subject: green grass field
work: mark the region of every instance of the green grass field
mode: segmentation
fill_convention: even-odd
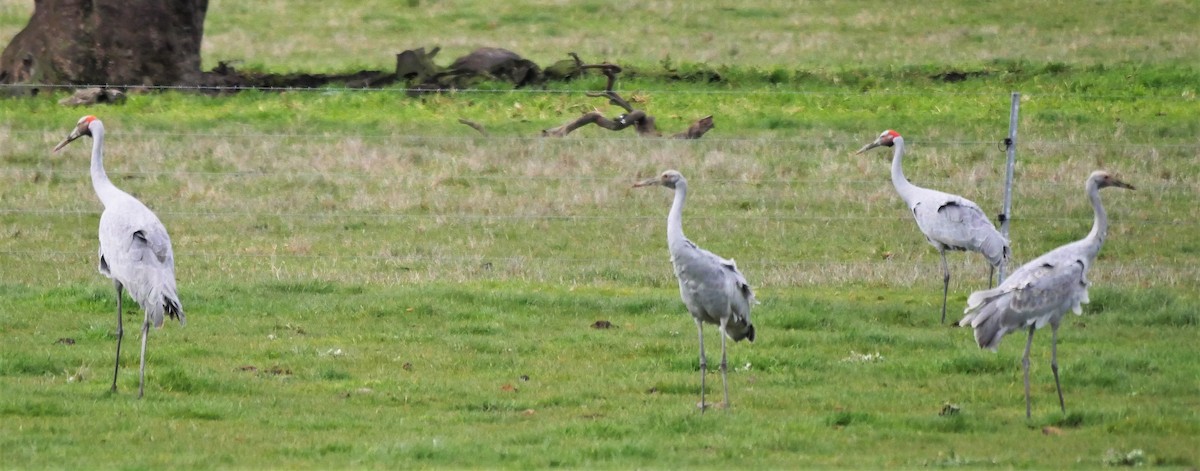
[[[725,78],[717,83],[670,82],[650,75],[617,83],[671,133],[710,113],[717,127],[699,141],[659,140],[585,127],[563,139],[541,139],[537,133],[595,108],[614,116],[619,110],[583,92],[604,86],[602,76],[515,92],[502,85],[413,100],[401,90],[305,90],[212,97],[175,92],[134,93],[124,105],[70,109],[55,104],[66,91],[0,102],[0,468],[242,469],[475,468],[853,468],[982,467],[1054,469],[1141,465],[1185,469],[1200,467],[1200,350],[1195,349],[1200,313],[1200,188],[1198,7],[1188,2],[1064,4],[1001,2],[971,8],[947,1],[911,8],[880,2],[645,2],[622,9],[605,2],[210,2],[204,53],[206,67],[231,58],[273,72],[387,68],[399,50],[442,45],[444,62],[481,44],[507,47],[545,64],[570,52],[644,69],[710,66]],[[1102,193],[1112,223],[1083,316],[1065,318],[1059,337],[1059,361],[1068,412],[1059,412],[1049,364],[1049,331],[1035,336],[1032,371],[1033,419],[1024,419],[1020,358],[1025,336],[1016,332],[994,353],[976,348],[969,330],[940,326],[940,263],[889,184],[889,151],[852,152],[892,127],[909,140],[905,171],[913,182],[972,198],[993,215],[1001,209],[1009,102],[1012,91],[1022,92],[1011,239],[1017,263],[1087,234],[1092,219],[1082,184],[1090,170],[1108,168],[1139,189]],[[49,151],[85,113],[98,115],[107,125],[106,166],[114,182],[153,207],[172,235],[187,324],[151,332],[145,399],[136,400],[139,309],[127,306],[118,394],[109,394],[115,338],[114,291],[96,269],[96,229],[101,208],[88,180],[86,138],[53,155]],[[699,413],[696,333],[678,295],[665,246],[666,189],[630,189],[631,183],[669,168],[681,170],[692,184],[683,228],[697,244],[738,262],[763,301],[754,311],[758,342],[730,344],[730,409]],[[951,253],[951,312],[986,283],[987,266],[977,254]],[[0,42],[23,27],[33,2],[0,0]],[[720,342],[711,326],[705,337],[712,369]],[[461,116],[488,126],[488,138],[456,122]],[[947,82],[937,75],[967,71],[966,80]],[[711,393],[720,393],[716,369],[707,375]]]

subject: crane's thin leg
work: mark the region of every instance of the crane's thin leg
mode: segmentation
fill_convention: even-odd
[[[117,390],[117,381],[119,369],[120,352],[123,335],[122,314],[122,308],[123,286],[120,282],[114,279],[114,284],[117,294],[117,324],[116,335],[117,339],[116,356],[113,381],[111,391],[115,393]]]
[[[699,345],[699,366],[701,381],[700,397],[701,399],[699,406],[702,413],[708,405],[705,402],[705,380],[707,364],[706,360],[703,335],[702,322],[700,319],[696,319],[696,323],[698,331]]]
[[[138,398],[141,399],[144,393],[145,371],[146,350],[150,321],[150,316],[147,312],[143,323],[141,332],[142,336],[141,340],[140,365],[140,372],[139,391]]]
[[[945,249],[939,247],[939,252],[941,256],[941,267],[942,265],[944,287],[943,292],[943,303],[942,308],[941,323],[944,324],[946,317],[946,309],[948,293],[948,285],[950,278],[950,274],[946,258]]]
[[[993,286],[993,278],[995,274],[996,268],[996,266],[992,265],[989,264],[989,278],[988,289],[991,289]]]
[[[1027,419],[1031,417],[1030,381],[1029,380],[1030,356],[1030,352],[1034,334],[1037,325],[1035,324],[1029,326],[1029,334],[1022,362],[1024,377],[1024,381],[1026,404]]]
[[[1060,407],[1063,413],[1065,413],[1065,404],[1059,379],[1058,368],[1056,356],[1057,332],[1058,326],[1052,324],[1052,355],[1051,368],[1054,375],[1057,390],[1060,402]]]
[[[727,379],[727,369],[726,330],[728,319],[726,318],[722,318],[720,324],[720,334],[722,350],[722,355],[720,364],[724,393],[724,407],[728,410],[730,406]]]

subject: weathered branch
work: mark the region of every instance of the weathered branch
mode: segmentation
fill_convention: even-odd
[[[458,121],[459,122],[470,127],[474,129],[480,133],[484,136],[488,136],[489,134],[484,127],[480,124],[476,122],[463,118],[459,118]]]
[[[652,136],[657,137],[662,135],[656,127],[654,118],[646,113],[642,110],[634,110],[629,113],[621,115],[617,119],[618,122],[628,125],[631,124],[635,126],[635,129],[639,136]]]
[[[604,92],[588,92],[586,96],[597,97],[605,97],[609,99],[610,103],[621,107],[631,114],[635,110],[629,103],[613,90],[616,79],[616,74],[620,73],[622,69],[616,65],[604,63],[605,64],[585,65],[580,69],[600,69],[607,78],[606,88]]]
[[[619,131],[632,126],[639,136],[653,136],[657,137],[662,135],[656,128],[655,119],[644,111],[635,108],[614,90],[617,76],[622,70],[620,66],[608,63],[596,64],[585,64],[574,52],[568,54],[574,59],[579,70],[584,71],[591,69],[599,70],[608,78],[603,92],[588,92],[586,96],[607,98],[611,104],[622,107],[627,112],[614,118],[608,118],[598,111],[589,111],[572,121],[557,127],[542,130],[542,137],[563,137],[581,127],[591,124],[613,131]],[[714,127],[711,114],[696,121],[687,130],[670,136],[677,139],[698,139]],[[482,126],[460,118],[459,121],[483,133]]]
[[[594,123],[603,128],[613,130],[618,130],[623,129],[627,125],[622,125],[605,117],[599,111],[591,111],[581,116],[572,122],[554,128],[542,130],[542,137],[562,137],[583,126]]]
[[[714,128],[713,118],[711,115],[700,119],[693,123],[686,131],[673,135],[672,138],[677,139],[698,139],[704,135],[705,133]]]

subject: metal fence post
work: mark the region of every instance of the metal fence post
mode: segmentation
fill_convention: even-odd
[[[1007,158],[1006,175],[1002,213],[999,218],[1001,223],[1001,233],[1008,240],[1011,215],[1011,206],[1014,166],[1016,153],[1018,117],[1020,101],[1020,92],[1012,92],[1011,99],[1009,134],[1005,141],[1007,152]],[[1007,263],[1000,265],[998,283],[1002,283],[1006,277]]]

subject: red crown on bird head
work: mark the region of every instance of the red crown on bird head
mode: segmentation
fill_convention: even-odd
[[[897,132],[893,130],[890,129],[886,131],[890,136],[892,138],[900,137],[900,134]]]

